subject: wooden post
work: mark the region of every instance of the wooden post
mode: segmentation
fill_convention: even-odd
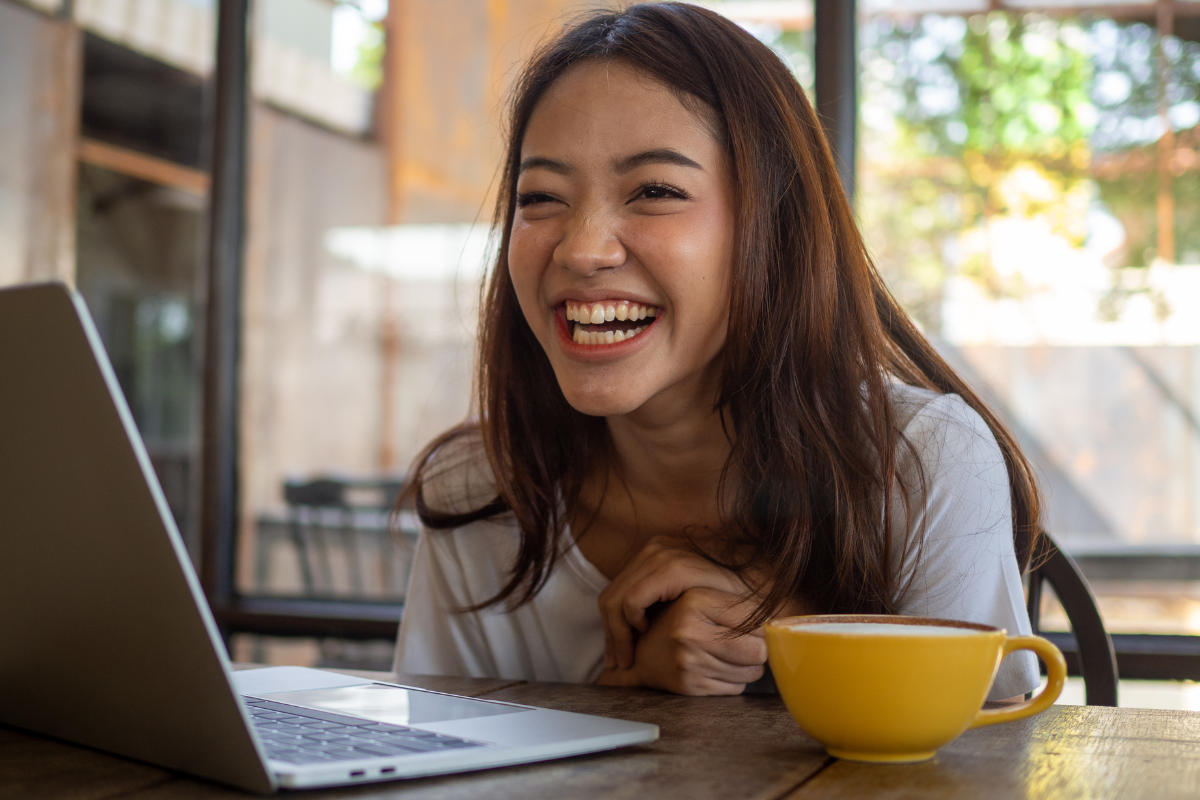
[[[398,291],[395,280],[389,276],[379,276],[380,294],[382,304],[380,322],[380,423],[379,470],[385,474],[394,472],[397,467],[396,383],[401,350],[400,326],[397,313]]]
[[[1172,35],[1174,18],[1173,0],[1157,0],[1157,24],[1159,36],[1158,61],[1158,114],[1162,132],[1157,143],[1157,161],[1158,183],[1157,206],[1157,258],[1168,263],[1175,263],[1176,257],[1174,221],[1175,207],[1172,161],[1175,149],[1174,134],[1169,117],[1169,102],[1167,97],[1169,66],[1162,43],[1163,38]]]

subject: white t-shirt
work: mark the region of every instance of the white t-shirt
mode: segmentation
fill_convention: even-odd
[[[538,595],[529,603],[509,612],[503,606],[467,613],[454,612],[492,598],[503,585],[515,556],[519,533],[512,519],[506,515],[448,530],[423,530],[418,540],[397,649],[396,668],[400,673],[449,675],[579,683],[592,683],[603,670],[604,638],[597,599],[609,581],[571,543]],[[964,620],[1006,628],[1011,635],[1028,635],[1030,630],[1013,543],[1009,486],[1001,451],[983,420],[959,397],[896,384],[891,394],[899,425],[921,459],[926,475],[927,495],[913,522],[913,530],[926,530],[917,570],[898,611],[902,614]],[[478,438],[462,437],[435,454],[438,474],[425,484],[425,500],[432,508],[459,513],[479,508],[495,498],[495,488]],[[1035,657],[1026,650],[1004,660],[989,695],[992,700],[1013,697],[1036,688],[1039,682]],[[893,521],[893,535],[907,534],[903,519]],[[912,575],[914,547],[901,574]]]

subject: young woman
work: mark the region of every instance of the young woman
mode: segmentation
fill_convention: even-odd
[[[913,614],[973,620],[1028,634],[1020,577],[1037,536],[1038,498],[1028,464],[1005,429],[927,343],[891,297],[871,263],[814,110],[788,69],[770,50],[728,20],[701,8],[668,2],[595,15],[569,29],[532,58],[516,88],[497,216],[501,245],[484,304],[479,343],[478,418],[436,439],[417,462],[416,505],[425,527],[416,550],[396,661],[399,671],[644,686],[691,694],[736,694],[763,676],[766,653],[760,625],[779,614],[845,612]],[[1037,686],[1034,659],[1018,654],[1001,666],[991,697],[1007,700]]]

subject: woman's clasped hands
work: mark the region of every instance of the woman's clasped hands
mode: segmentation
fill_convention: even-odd
[[[763,675],[768,653],[761,628],[745,635],[731,635],[757,608],[753,593],[742,578],[683,545],[679,539],[662,536],[651,539],[600,595],[599,602],[605,633],[605,668],[596,682],[601,685],[644,686],[687,695],[736,695]]]

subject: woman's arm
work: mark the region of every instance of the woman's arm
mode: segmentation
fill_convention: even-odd
[[[923,466],[926,482],[924,503],[909,527],[899,516],[891,521],[894,537],[922,535],[921,547],[909,547],[904,564],[897,566],[908,591],[899,600],[898,613],[969,621],[1005,628],[1011,636],[1031,633],[1014,546],[1008,476],[1001,452],[985,422],[957,395],[940,395],[923,405],[904,429]],[[994,701],[1018,696],[1038,686],[1036,658],[1026,650],[1007,657],[999,668],[990,697]]]
[[[493,665],[489,648],[472,616],[453,613],[456,608],[471,605],[474,601],[467,592],[463,572],[454,552],[452,532],[432,533],[422,531],[415,549],[398,638],[395,668],[397,673],[471,676],[485,674]]]

